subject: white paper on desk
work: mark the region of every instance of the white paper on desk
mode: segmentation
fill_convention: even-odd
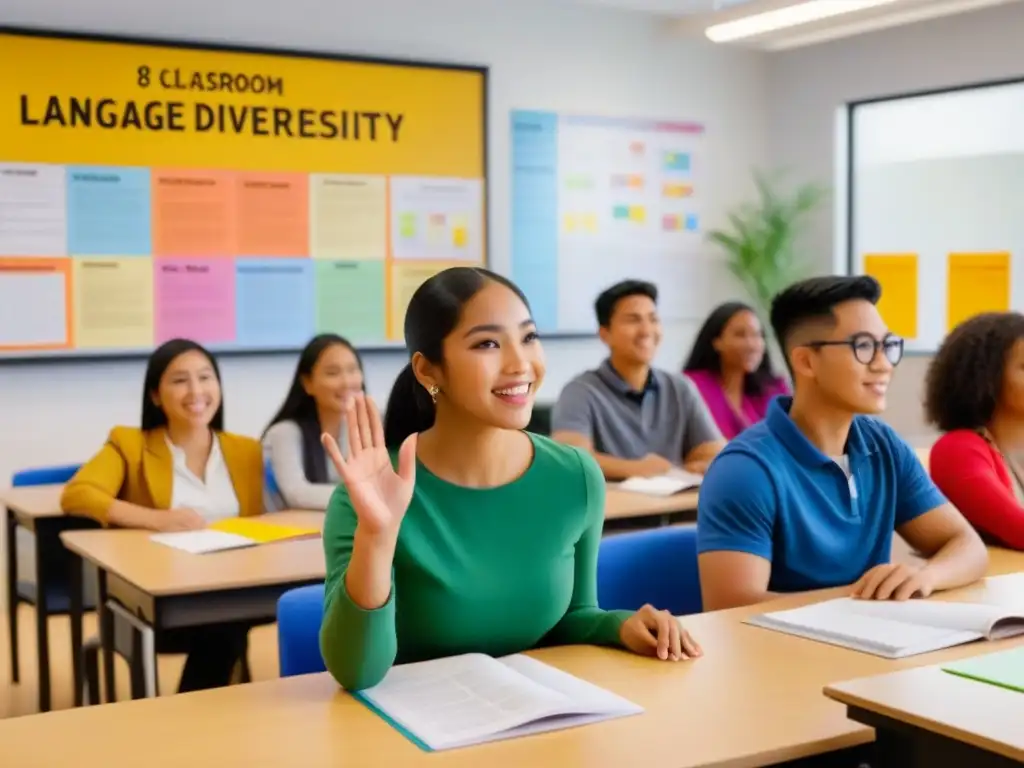
[[[673,470],[666,474],[652,477],[631,477],[617,485],[620,490],[636,492],[649,495],[667,497],[681,492],[699,487],[702,481],[702,476],[680,470]]]
[[[642,708],[612,693],[529,657],[517,655],[496,659],[478,653],[394,666],[379,684],[357,694],[433,750],[441,750],[576,726],[643,712]]]
[[[202,554],[253,546],[257,543],[249,538],[235,534],[208,529],[193,531],[187,531],[155,534],[150,537],[152,541],[184,551],[195,554]]]

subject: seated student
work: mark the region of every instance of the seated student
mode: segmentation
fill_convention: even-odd
[[[224,412],[218,365],[210,353],[192,341],[177,339],[162,344],[150,355],[145,374],[142,405],[141,427],[114,426],[101,450],[79,469],[63,490],[60,507],[67,513],[91,517],[104,525],[165,531],[195,530],[221,518],[262,514],[263,471],[260,444],[254,439],[223,432]],[[178,690],[184,692],[228,685],[234,668],[246,651],[248,626],[235,624],[161,631],[157,651],[188,654]]]
[[[970,583],[984,575],[988,554],[978,535],[933,484],[913,450],[886,424],[868,416],[883,412],[889,380],[903,353],[903,340],[889,332],[876,307],[881,291],[873,277],[829,277],[806,280],[784,290],[772,302],[771,323],[785,352],[794,382],[794,395],[775,398],[764,421],[747,429],[728,445],[710,467],[700,491],[697,529],[700,577],[705,609],[712,610],[756,603],[777,594],[854,584],[852,594],[861,598],[902,600]],[[927,560],[920,566],[889,563],[894,530]]]
[[[604,517],[605,486],[599,469],[588,453],[524,431],[545,370],[543,353],[525,297],[511,281],[484,269],[456,266],[429,278],[413,294],[404,320],[405,342],[413,357],[394,384],[383,425],[373,401],[359,394],[347,413],[350,454],[345,458],[330,435],[324,438],[343,480],[329,504],[324,534],[327,575],[321,650],[329,672],[349,691],[376,685],[393,664],[473,652],[499,656],[551,644],[603,644],[670,661],[700,655],[700,649],[668,613],[646,606],[636,613],[599,610],[596,601],[596,564]]]
[[[1024,315],[1014,312],[980,314],[962,323],[948,335],[932,361],[926,377],[925,411],[929,422],[945,433],[932,447],[929,462],[932,479],[986,540],[996,544],[1024,550],[1024,467],[1019,460],[1024,449]]]
[[[749,426],[763,419],[772,397],[790,392],[786,381],[775,374],[765,348],[764,332],[756,314],[748,305],[738,302],[729,302],[719,306],[708,317],[698,333],[683,373],[695,383],[724,438],[730,440]]]
[[[657,311],[657,288],[649,282],[626,280],[603,291],[595,302],[600,338],[610,349],[610,356],[595,370],[585,372],[566,384],[552,412],[552,436],[555,440],[590,451],[609,480],[660,475],[682,464],[689,471],[702,473],[725,442],[695,386],[680,374],[651,367],[663,334]]]
[[[325,510],[339,478],[322,445],[321,435],[325,433],[335,438],[339,445],[347,448],[343,415],[354,394],[364,391],[364,377],[361,359],[355,348],[344,338],[335,334],[322,334],[313,338],[301,352],[293,379],[284,402],[263,435],[264,456],[272,471],[278,492],[268,494],[266,505],[269,511],[292,509]]]

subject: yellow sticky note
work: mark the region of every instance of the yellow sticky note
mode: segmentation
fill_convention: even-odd
[[[643,223],[646,219],[646,212],[644,206],[631,206],[629,210],[630,220],[640,223]]]
[[[864,272],[878,280],[882,288],[882,294],[878,307],[879,311],[891,332],[909,339],[916,338],[918,319],[918,256],[914,254],[870,254],[864,256]]]
[[[152,259],[139,256],[110,258],[94,257],[73,259],[74,321],[74,337],[79,348],[123,348],[140,347],[152,344],[154,329],[154,271]]]
[[[578,227],[577,218],[574,214],[567,214],[564,218],[564,225],[565,231],[571,233],[576,231]]]
[[[590,213],[592,214],[586,214],[583,218],[583,227],[587,233],[596,233],[598,229],[597,215]]]
[[[454,247],[461,248],[466,246],[468,242],[468,235],[466,227],[458,226],[453,229],[453,243]]]
[[[952,253],[948,255],[947,285],[947,331],[950,331],[962,322],[978,314],[989,312],[1004,312],[1010,309],[1011,275],[1011,255],[1005,252],[990,253]]]

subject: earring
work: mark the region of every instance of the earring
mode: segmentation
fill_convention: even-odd
[[[440,391],[438,385],[431,385],[428,390],[428,392],[432,400],[432,402],[436,404],[437,395]]]

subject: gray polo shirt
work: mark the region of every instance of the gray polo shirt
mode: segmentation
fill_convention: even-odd
[[[552,413],[552,431],[571,431],[587,436],[595,451],[624,459],[640,459],[652,452],[678,464],[695,446],[724,439],[694,384],[680,374],[652,368],[643,392],[634,391],[616,372],[607,359],[597,369],[585,372],[568,383],[561,393]]]

